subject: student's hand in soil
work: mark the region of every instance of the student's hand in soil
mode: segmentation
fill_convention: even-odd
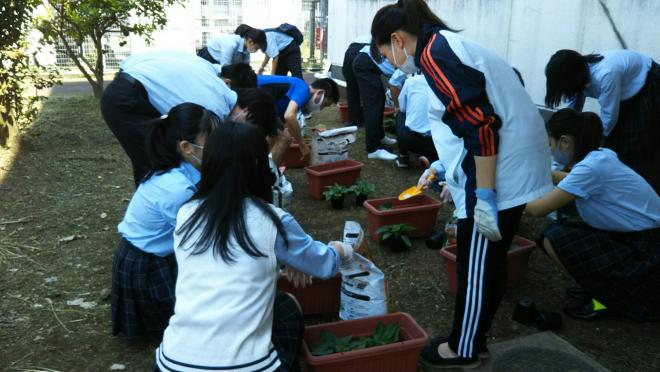
[[[311,152],[311,146],[307,144],[303,143],[301,144],[300,145],[300,151],[302,155],[301,160],[302,160],[309,156]]]
[[[295,288],[305,288],[307,284],[311,285],[313,277],[310,275],[291,269],[292,268],[287,268],[284,273],[284,275],[288,280],[289,282],[293,284]]]

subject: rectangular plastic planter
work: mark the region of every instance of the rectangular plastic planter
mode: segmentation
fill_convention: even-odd
[[[417,370],[420,351],[428,342],[428,334],[415,321],[409,314],[401,312],[384,315],[323,324],[306,327],[305,332],[303,346],[306,370],[312,372],[405,372]],[[329,355],[315,356],[311,354],[310,345],[319,341],[321,331],[328,331],[339,337],[350,335],[355,337],[370,336],[375,328],[378,321],[387,324],[396,322],[400,324],[400,341],[396,343]]]
[[[392,224],[407,223],[416,228],[410,233],[411,237],[423,237],[431,234],[435,226],[437,213],[442,204],[435,199],[422,193],[421,195],[402,201],[395,197],[376,199],[372,199],[365,201],[363,205],[368,210],[368,232],[372,240],[379,242],[381,237],[375,232],[379,227]],[[380,210],[377,208],[386,203],[392,203],[392,209],[386,210]]]
[[[361,170],[364,164],[354,160],[342,160],[340,161],[305,167],[308,183],[308,189],[310,196],[316,199],[321,200],[323,196],[323,192],[326,191],[326,186],[330,186],[336,183],[347,187],[352,185],[356,182],[360,175]]]
[[[508,288],[513,288],[521,284],[525,279],[528,269],[528,261],[531,253],[536,245],[534,242],[519,236],[514,236],[513,242],[508,252],[507,261],[507,269],[508,273],[507,284]],[[445,258],[445,265],[448,281],[448,286],[451,293],[456,294],[457,290],[456,257],[456,244],[443,247],[440,251],[441,255]]]
[[[339,310],[340,304],[341,276],[338,275],[333,278],[325,280],[317,278],[313,278],[312,284],[302,288],[297,288],[285,278],[278,279],[278,290],[290,293],[295,296],[302,308],[303,315],[337,314]]]
[[[310,158],[311,157],[307,156],[303,159],[300,151],[300,147],[298,143],[293,143],[289,148],[285,154],[282,164],[284,166],[287,168],[302,168],[308,166],[310,162]]]

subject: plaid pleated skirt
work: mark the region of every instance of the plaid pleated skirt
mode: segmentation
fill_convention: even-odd
[[[174,254],[162,257],[147,253],[137,248],[123,238],[113,258],[111,307],[112,329],[112,335],[123,333],[130,342],[143,337],[151,337],[160,340],[174,310],[177,267]]]
[[[660,65],[653,62],[644,86],[636,95],[620,103],[619,115],[617,123],[605,142],[605,146],[616,152],[620,160],[641,175],[654,189],[660,195],[660,171],[657,170],[660,163]]]
[[[562,263],[574,279],[595,298],[610,308],[634,320],[641,321],[660,320],[660,228],[638,232],[626,233],[617,233],[595,229],[582,222],[576,223],[559,223],[551,225],[544,233]]]

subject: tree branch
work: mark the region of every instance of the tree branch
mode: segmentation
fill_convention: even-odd
[[[623,49],[628,49],[627,45],[616,25],[606,4],[605,4],[603,0],[599,0],[599,2],[617,38]]]

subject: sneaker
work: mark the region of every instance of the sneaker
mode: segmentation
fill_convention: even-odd
[[[604,317],[613,314],[607,307],[599,302],[595,299],[591,299],[590,301],[577,307],[569,308],[564,309],[565,314],[573,318],[581,320],[592,320]]]
[[[379,150],[369,153],[368,154],[368,158],[371,159],[389,160],[390,161],[394,160],[398,158],[398,156],[384,149],[377,149]]]
[[[437,336],[430,339],[430,345],[435,347],[437,349],[438,346],[443,343],[448,342],[449,337],[445,336]],[[490,357],[490,353],[488,348],[484,345],[483,347],[477,347],[478,351],[479,349],[478,355],[480,359],[486,359]]]
[[[425,169],[429,168],[430,164],[430,163],[427,157],[423,156],[420,156],[418,159],[419,165],[424,169]]]
[[[397,159],[396,160],[396,164],[398,168],[409,168],[409,157],[406,155],[399,155]]]
[[[393,138],[386,136],[384,136],[381,140],[381,144],[388,146],[391,146],[397,144],[397,140]]]
[[[479,356],[476,355],[471,358],[458,357],[450,358],[443,358],[438,353],[438,345],[429,345],[424,347],[420,355],[422,363],[428,366],[438,368],[454,368],[469,369],[478,367],[481,363]]]

